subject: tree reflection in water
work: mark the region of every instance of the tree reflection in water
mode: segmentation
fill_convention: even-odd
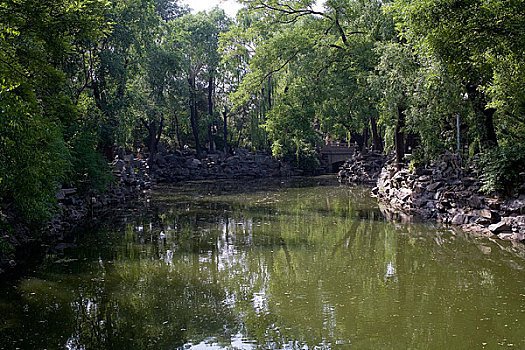
[[[156,194],[149,209],[129,218],[125,224],[118,227],[109,225],[95,233],[80,235],[81,247],[66,252],[66,256],[52,257],[46,267],[0,296],[1,348],[137,349],[226,348],[300,349],[305,348],[418,348],[424,343],[433,348],[478,347],[481,342],[523,344],[524,340],[519,324],[524,321],[522,301],[523,280],[514,278],[525,265],[523,249],[470,237],[459,233],[417,223],[387,222],[365,189],[328,186],[294,186],[253,187],[248,191],[227,192],[216,184],[205,183],[191,187],[166,188]]]

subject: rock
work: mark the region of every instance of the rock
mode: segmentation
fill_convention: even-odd
[[[473,211],[474,215],[475,215],[479,217],[477,221],[476,222],[480,224],[492,224],[498,222],[501,218],[499,214],[495,211],[487,209],[481,209],[479,210],[475,210]]]
[[[435,191],[443,185],[443,183],[439,181],[434,183],[433,183],[426,187],[426,190],[429,192],[433,192]]]
[[[489,208],[495,210],[499,210],[501,206],[501,202],[499,200],[492,198],[487,198],[487,201],[486,199]]]
[[[399,199],[404,202],[408,200],[411,196],[412,195],[412,191],[409,189],[404,188],[400,189],[398,196]]]
[[[499,238],[503,240],[513,240],[517,239],[513,233],[511,232],[510,232],[499,233],[498,238]]]
[[[62,189],[62,194],[65,196],[70,196],[76,194],[76,192],[77,192],[75,188],[70,188],[68,189]]]
[[[513,234],[513,239],[521,242],[525,241],[525,232],[517,232]]]
[[[420,176],[419,177],[417,180],[420,182],[425,182],[430,181],[432,180],[431,176],[427,175],[424,175]]]
[[[125,166],[125,162],[124,161],[119,159],[120,160],[117,160],[114,164],[115,169],[120,172],[124,170]]]
[[[506,222],[502,221],[499,222],[491,225],[487,228],[493,233],[497,233],[505,231],[510,231],[511,229],[511,228]]]
[[[460,225],[465,224],[469,222],[469,216],[464,214],[456,214],[451,221],[452,224],[456,225]]]
[[[417,169],[416,170],[416,175],[424,176],[428,176],[433,175],[433,170],[431,169],[423,168],[419,168]]]
[[[505,202],[501,207],[501,209],[505,211],[508,215],[513,214],[525,214],[525,199],[521,199],[522,195],[520,198],[512,199]]]
[[[473,208],[478,209],[482,208],[484,204],[483,202],[483,198],[479,196],[475,195],[472,195],[469,200],[468,203],[469,206]]]
[[[65,199],[65,197],[62,191],[60,190],[58,191],[57,191],[55,196],[57,200],[57,201],[61,201]]]
[[[386,156],[378,152],[371,152],[364,154],[359,154],[355,155],[344,163],[341,167],[338,173],[338,180],[342,183],[377,183],[377,180],[381,172],[386,160]]]
[[[459,225],[470,231],[485,235],[494,234],[501,238],[521,241],[525,239],[525,195],[504,202],[497,198],[484,197],[479,194],[480,185],[476,178],[477,174],[473,168],[462,169],[460,156],[448,152],[438,161],[433,163],[429,168],[416,169],[413,173],[405,169],[398,171],[392,166],[383,167],[378,178],[373,194],[382,201],[386,202],[398,209],[419,214],[426,218],[433,218],[439,221]]]
[[[483,209],[481,210],[477,210],[476,213],[478,215],[481,217],[489,219],[493,218],[492,217],[492,211],[488,209]]]

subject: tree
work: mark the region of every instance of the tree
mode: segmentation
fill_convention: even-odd
[[[504,71],[518,73],[523,66],[525,30],[524,23],[525,4],[521,1],[491,1],[487,2],[475,0],[450,4],[434,1],[410,1],[398,0],[393,3],[392,10],[402,34],[409,44],[424,55],[436,57],[441,61],[452,75],[462,83],[469,99],[479,119],[480,133],[479,138],[484,146],[498,144],[497,133],[502,134],[508,118],[519,124],[518,130],[522,128],[523,122],[516,106],[524,99],[520,91],[508,91],[500,82]],[[514,78],[509,79],[516,84],[521,78],[519,74]],[[503,101],[509,101],[509,108],[505,108]]]
[[[64,130],[74,123],[79,114],[66,83],[67,69],[76,55],[75,48],[77,44],[100,37],[108,27],[102,16],[106,8],[104,1],[78,1],[74,3],[62,0],[47,1],[30,1],[4,2],[0,9],[0,14],[3,24],[0,30],[0,112],[0,147],[2,151],[0,155],[0,202],[3,207],[13,207],[29,222],[39,222],[52,213],[57,185],[65,180],[71,155],[67,148],[67,141],[64,137]]]
[[[202,152],[200,132],[202,124],[200,114],[208,114],[208,120],[204,129],[211,143],[210,131],[214,116],[214,103],[213,98],[218,67],[220,60],[218,53],[218,37],[220,32],[226,29],[228,21],[223,11],[216,9],[209,13],[201,12],[197,14],[188,14],[171,23],[170,35],[172,43],[177,43],[181,58],[181,66],[187,84],[188,98],[188,105],[190,112],[190,122],[196,149],[198,156],[202,156]]]
[[[373,50],[376,41],[391,38],[393,30],[392,21],[382,14],[381,2],[360,3],[341,1],[326,2],[324,11],[314,10],[312,2],[245,1],[252,16],[259,16],[258,21],[251,26],[252,32],[259,36],[254,53],[250,59],[250,71],[232,97],[238,107],[243,105],[251,108],[261,105],[267,107],[268,119],[267,125],[273,142],[280,148],[287,143],[273,137],[289,135],[275,130],[273,119],[280,118],[287,119],[288,109],[274,110],[283,101],[292,101],[287,96],[294,93],[315,92],[308,95],[308,108],[299,107],[295,113],[310,113],[308,129],[313,133],[315,120],[321,131],[342,138],[351,133],[351,139],[359,141],[364,150],[370,129],[372,136],[374,149],[383,150],[381,134],[377,124],[376,92],[371,90],[368,81],[368,75],[373,74],[378,54]],[[265,91],[272,91],[271,103],[264,103],[267,98],[260,94],[270,79],[273,87]],[[309,147],[315,147],[316,142],[312,140]],[[302,85],[300,91],[295,88]],[[290,127],[297,125],[292,122]]]

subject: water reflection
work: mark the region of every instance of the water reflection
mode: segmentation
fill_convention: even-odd
[[[420,224],[386,221],[365,189],[286,183],[271,186],[253,185],[245,192],[229,183],[222,187],[216,182],[159,190],[147,210],[138,211],[117,227],[110,225],[79,236],[81,247],[65,251],[65,256],[51,257],[45,267],[13,288],[3,287],[0,297],[0,349],[22,348],[73,349],[237,349],[440,348],[481,348],[483,343],[492,348],[502,345],[525,346],[525,338],[519,326],[525,319],[524,250],[519,246],[469,237],[460,233]]]

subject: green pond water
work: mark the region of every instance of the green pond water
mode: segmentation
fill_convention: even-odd
[[[243,180],[235,182],[192,183],[157,188],[148,204],[116,213],[99,224],[76,234],[77,245],[50,254],[39,267],[17,280],[0,284],[0,349],[395,349],[470,349],[525,348],[525,248],[519,244],[474,237],[430,223],[389,222],[364,187],[340,187],[322,178],[297,180]]]

